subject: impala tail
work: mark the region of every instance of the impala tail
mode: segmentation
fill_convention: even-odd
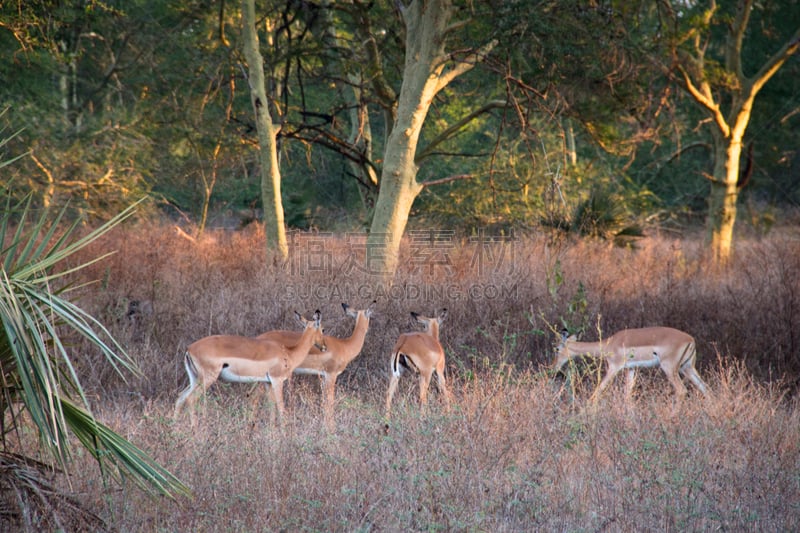
[[[395,351],[392,356],[391,369],[393,375],[398,377],[402,374],[403,370],[400,366],[408,368],[408,365],[403,354],[399,351]]]
[[[197,374],[197,369],[192,358],[191,357],[189,351],[187,350],[184,355],[184,366],[190,378],[196,378]]]

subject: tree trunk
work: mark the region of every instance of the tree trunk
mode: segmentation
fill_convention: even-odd
[[[737,211],[739,168],[742,143],[756,96],[763,86],[800,47],[800,28],[770,57],[763,63],[751,78],[744,74],[741,54],[754,0],[738,0],[733,17],[726,24],[724,68],[736,83],[716,85],[708,75],[706,54],[709,49],[708,42],[712,37],[708,35],[703,36],[694,29],[684,35],[692,37],[674,41],[683,44],[688,48],[672,51],[670,62],[679,57],[677,67],[679,72],[678,83],[710,118],[714,143],[715,157],[706,227],[707,239],[717,265],[725,266],[731,258],[733,247],[733,233]],[[667,34],[678,26],[678,17],[670,2],[664,2],[662,6],[668,23]],[[713,17],[722,17],[715,2],[711,7],[703,12],[704,26],[710,30]],[[722,111],[722,102],[727,102],[728,113]]]
[[[707,234],[707,240],[710,244],[715,263],[724,266],[728,261],[732,253],[734,228],[737,212],[739,164],[741,153],[741,140],[726,139],[719,135],[715,135],[715,163],[709,198],[709,207],[706,226]]]
[[[405,133],[397,127],[392,133],[388,141],[379,192],[367,245],[370,256],[369,269],[371,274],[376,274],[388,281],[394,274],[398,265],[400,245],[413,203],[422,188],[416,181],[417,167],[413,160],[415,151]],[[397,126],[402,125],[405,117],[399,112]]]
[[[249,83],[259,142],[259,150],[261,169],[261,187],[267,250],[277,254],[277,258],[285,261],[288,257],[288,246],[284,222],[284,214],[281,196],[281,179],[278,161],[276,132],[271,118],[265,86],[263,60],[259,50],[259,41],[255,24],[255,15],[254,0],[243,0],[243,50],[249,69]]]
[[[573,166],[577,165],[577,154],[575,136],[572,121],[567,118],[565,132],[566,140],[566,165]]]
[[[367,162],[372,161],[373,144],[370,120],[366,101],[362,97],[362,91],[360,87],[361,79],[352,74],[349,78],[351,86],[344,88],[347,93],[346,98],[349,103],[350,134],[347,142],[364,156],[364,163],[358,163],[349,159],[350,168],[358,182],[358,187],[364,210],[368,217],[373,212],[375,205],[375,198],[378,188],[378,177],[374,168]]]
[[[490,44],[467,60],[453,64],[445,51],[445,42],[449,22],[454,10],[451,0],[415,0],[406,7],[400,7],[406,28],[405,62],[395,121],[387,140],[379,192],[367,245],[370,272],[380,276],[382,282],[390,282],[398,265],[401,241],[414,200],[424,187],[415,180],[418,170],[415,160],[421,130],[434,96],[456,77],[471,69],[495,44]],[[449,62],[450,68],[444,69]]]

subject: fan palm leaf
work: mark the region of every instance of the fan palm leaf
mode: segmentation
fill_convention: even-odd
[[[67,284],[67,276],[102,259],[105,255],[62,268],[66,260],[133,214],[136,203],[97,229],[82,236],[76,235],[77,223],[70,223],[62,230],[65,209],[50,218],[44,212],[32,220],[33,210],[30,198],[13,204],[9,198],[0,219],[0,251],[3,255],[0,272],[0,384],[2,391],[0,402],[3,417],[2,452],[7,450],[7,435],[17,429],[20,419],[15,409],[24,410],[37,430],[41,446],[62,468],[67,468],[70,455],[69,435],[75,436],[99,463],[103,472],[112,472],[118,480],[125,474],[146,490],[170,496],[190,493],[186,486],[137,447],[101,423],[92,415],[70,352],[61,339],[65,332],[77,333],[94,346],[123,378],[129,373],[138,374],[136,365],[102,324],[67,298],[72,287]]]

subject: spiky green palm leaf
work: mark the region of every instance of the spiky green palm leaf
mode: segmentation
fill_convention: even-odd
[[[135,204],[84,237],[76,235],[77,224],[71,224],[63,231],[59,230],[65,211],[61,211],[51,221],[45,212],[31,221],[33,211],[29,200],[12,205],[10,199],[0,219],[0,249],[3,255],[0,277],[0,368],[3,416],[10,412],[13,427],[19,419],[12,410],[14,405],[21,404],[38,431],[43,448],[65,468],[69,458],[69,434],[76,436],[107,472],[106,463],[111,463],[119,475],[128,474],[143,487],[165,495],[188,494],[188,488],[143,452],[95,419],[90,410],[70,353],[64,345],[61,332],[69,330],[78,333],[99,350],[120,375],[138,372],[135,364],[102,324],[65,297],[70,291],[63,278],[105,257],[94,258],[71,267],[58,268],[71,256],[100,237],[133,213]],[[16,230],[11,229],[11,218],[15,218]]]

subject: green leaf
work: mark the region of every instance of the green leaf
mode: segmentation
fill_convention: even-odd
[[[117,467],[114,477],[120,482],[125,473],[133,474],[133,481],[144,490],[153,490],[171,497],[175,494],[190,495],[191,490],[172,474],[153,460],[143,451],[97,420],[89,413],[66,399],[61,399],[61,407],[71,431],[98,462],[109,461]]]
[[[0,214],[0,245],[5,256],[0,271],[0,361],[0,406],[6,421],[5,431],[13,431],[21,419],[13,412],[19,402],[38,432],[41,448],[66,470],[70,455],[69,435],[73,434],[98,462],[102,471],[106,473],[105,463],[113,464],[112,474],[119,482],[128,474],[137,485],[150,492],[172,497],[190,494],[186,486],[137,447],[96,420],[92,414],[70,354],[59,336],[65,329],[77,333],[98,349],[120,376],[139,373],[136,364],[102,324],[82,309],[64,297],[70,286],[64,282],[66,277],[108,256],[102,255],[68,268],[58,268],[66,259],[91,243],[133,214],[138,202],[85,236],[75,238],[78,221],[73,221],[61,232],[66,213],[63,208],[51,219],[47,210],[34,219],[31,196],[13,205],[9,197],[5,211]],[[8,241],[9,231],[13,223],[17,225]]]

